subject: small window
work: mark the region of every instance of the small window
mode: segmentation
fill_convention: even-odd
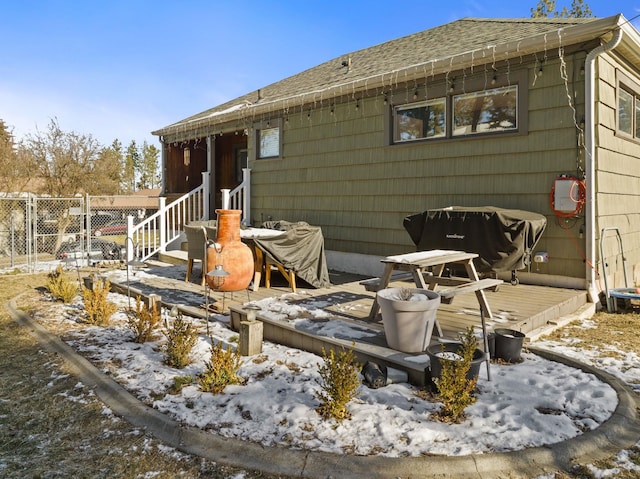
[[[400,142],[429,138],[446,137],[446,102],[445,97],[424,102],[415,103],[407,105],[399,106],[394,109],[394,142]]]
[[[513,130],[517,130],[517,85],[465,94],[455,95],[453,99],[453,124],[452,134],[456,136]]]
[[[502,76],[488,87],[486,75],[478,75],[467,79],[462,83],[435,83],[428,91],[436,96],[418,102],[408,103],[395,102],[396,98],[391,99],[393,106],[385,126],[388,132],[388,140],[395,144],[405,144],[413,142],[469,137],[477,135],[508,134],[526,135],[528,131],[528,69],[522,69],[511,73],[508,77]]]
[[[640,138],[640,98],[636,97],[635,106],[635,136],[636,138]]]
[[[280,156],[280,127],[272,127],[259,130],[258,133],[258,158],[271,158]]]
[[[633,124],[634,100],[634,96],[629,92],[620,87],[618,95],[618,130],[629,135],[633,135]]]
[[[617,85],[617,132],[622,137],[628,138],[636,140],[640,140],[640,84],[618,70],[617,75],[618,82]]]

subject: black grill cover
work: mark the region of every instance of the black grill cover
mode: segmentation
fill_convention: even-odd
[[[439,249],[456,250],[477,253],[479,256],[474,263],[478,271],[485,272],[513,271],[525,268],[529,264],[532,251],[545,230],[547,218],[537,213],[486,206],[487,207],[452,207],[441,209],[428,210],[422,213],[407,216],[402,223],[416,246],[417,251]]]

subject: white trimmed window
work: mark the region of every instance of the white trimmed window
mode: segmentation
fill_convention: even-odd
[[[431,138],[446,137],[446,98],[439,98],[423,102],[414,103],[407,105],[398,106],[394,108],[394,142],[400,142]]]
[[[453,96],[453,122],[452,135],[456,136],[517,130],[517,119],[518,115],[517,102],[517,85],[471,93],[467,93]]]
[[[617,131],[622,136],[640,140],[640,86],[629,78],[618,71],[617,106]]]
[[[454,139],[478,135],[515,134],[526,134],[528,130],[528,70],[524,69],[494,78],[489,86],[486,76],[469,77],[463,82],[436,83],[428,90],[434,97],[411,103],[396,103],[391,112],[391,120],[387,124],[392,131],[388,137],[393,144],[403,144],[420,141],[428,141],[442,139]],[[415,88],[416,96],[420,93],[420,88]]]
[[[258,130],[258,157],[259,159],[280,157],[280,129],[277,125],[276,127],[271,127]]]
[[[623,88],[620,87],[618,97],[618,130],[627,135],[640,139],[640,97],[637,95]]]

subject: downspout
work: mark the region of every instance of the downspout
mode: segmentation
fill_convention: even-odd
[[[586,264],[587,291],[593,303],[597,303],[599,299],[599,292],[596,280],[596,218],[595,203],[596,199],[595,182],[595,156],[596,152],[595,137],[595,76],[595,60],[601,54],[618,46],[622,39],[622,29],[618,28],[615,32],[613,38],[607,43],[599,46],[589,52],[585,60],[585,140],[585,159],[586,210],[585,216],[586,242],[585,250]]]

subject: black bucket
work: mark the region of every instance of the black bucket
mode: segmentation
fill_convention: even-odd
[[[521,358],[521,353],[524,340],[525,334],[519,331],[507,329],[498,328],[494,330],[495,334],[495,357],[511,363],[520,362]]]
[[[462,344],[455,342],[450,343],[445,343],[444,347],[440,344],[436,344],[428,347],[426,351],[430,360],[430,370],[431,378],[439,378],[441,374],[442,368],[441,361],[446,361],[447,359],[440,358],[439,353],[453,353],[457,354]],[[486,353],[476,347],[470,368],[466,375],[466,379],[470,380],[478,377],[481,364],[487,359]]]

